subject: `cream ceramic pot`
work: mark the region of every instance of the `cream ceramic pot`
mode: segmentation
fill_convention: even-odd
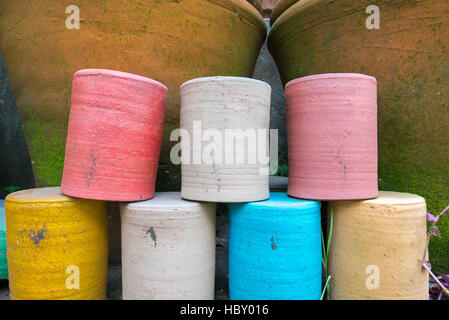
[[[214,299],[215,259],[215,204],[209,203],[199,203],[182,200],[179,192],[157,193],[152,200],[125,204],[120,205],[121,216],[123,300],[209,300]]]
[[[268,141],[270,110],[271,88],[267,83],[253,79],[237,77],[208,77],[191,80],[181,85],[181,113],[182,153],[182,197],[189,200],[223,202],[248,202],[269,199],[269,184]]]
[[[332,277],[330,288],[331,300],[354,300],[393,299],[428,300],[428,273],[422,269],[421,262],[423,258],[426,242],[426,203],[423,197],[411,194],[392,192],[380,192],[379,197],[375,199],[362,201],[336,201],[331,203],[334,219],[333,231],[329,257],[329,273]]]

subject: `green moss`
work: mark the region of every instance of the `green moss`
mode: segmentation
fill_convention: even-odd
[[[65,134],[62,128],[55,127],[54,124],[35,119],[31,119],[25,122],[25,132],[28,139],[29,148],[32,155],[32,162],[36,180],[36,184],[39,186],[59,186],[61,182],[64,159],[65,145]]]

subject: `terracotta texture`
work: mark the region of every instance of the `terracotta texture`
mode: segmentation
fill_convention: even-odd
[[[445,27],[449,8],[449,2],[444,0],[398,1],[338,0],[301,0],[284,13],[274,24],[269,36],[269,48],[276,60],[284,83],[296,78],[313,74],[333,72],[357,72],[375,76],[378,82],[379,102],[379,189],[415,193],[425,197],[430,212],[437,214],[449,204],[449,172],[448,168],[449,146],[448,114],[449,93],[447,89],[449,64],[447,49],[449,45],[449,29]],[[449,246],[449,219],[442,219],[439,223],[443,237],[433,239],[430,245],[430,256],[433,267],[441,272],[449,273],[449,256],[446,251]],[[368,30],[364,24],[370,15],[365,13],[367,6],[375,4],[380,8],[380,30]]]
[[[287,122],[289,177],[288,195],[299,198],[318,200],[341,200],[374,198],[378,195],[377,180],[377,92],[376,79],[365,75],[355,74],[322,74],[297,79],[288,83],[285,90],[287,109]]]
[[[426,204],[424,198],[413,194],[381,191],[377,199],[361,201],[337,201],[330,204],[334,218],[332,238],[328,263],[329,273],[332,277],[330,288],[331,299],[338,300],[356,299],[360,300],[387,299],[394,299],[427,300],[429,275],[427,271],[423,271],[421,263],[424,253],[426,242]],[[376,285],[375,276],[379,281]]]
[[[257,155],[253,165],[248,159],[252,149],[243,135],[233,140],[233,148],[228,152],[225,147],[231,145],[226,140],[227,130],[239,130],[243,133],[250,129],[256,138],[260,129],[269,132],[271,87],[267,83],[253,79],[233,77],[211,77],[191,80],[181,85],[181,129],[186,130],[190,138],[190,156],[189,163],[182,163],[182,185],[181,194],[183,198],[191,200],[219,202],[248,202],[269,199],[269,174],[261,174],[261,169],[268,169],[269,163],[262,163]],[[221,162],[207,162],[204,158],[207,146],[212,144],[212,139],[204,139],[204,133],[208,130],[214,130],[219,136],[218,143],[221,143]],[[196,132],[195,122],[200,123],[203,137],[202,142],[195,142]],[[258,146],[254,146],[257,153],[265,151]],[[245,143],[243,148],[238,148],[239,141]],[[236,159],[241,155],[244,160],[239,163]],[[232,157],[232,163],[226,163],[227,157]],[[215,151],[209,151],[208,155],[215,156]],[[196,143],[201,143],[201,148],[194,147]],[[267,145],[265,152],[267,156],[269,150]]]
[[[164,128],[164,140],[161,156],[159,187],[165,190],[180,190],[180,168],[171,163],[169,156],[172,145],[169,140],[170,132],[179,126],[179,87],[183,82],[196,77],[219,75],[250,76],[266,33],[264,22],[259,12],[247,0],[192,0],[186,1],[80,0],[75,3],[79,8],[81,21],[79,30],[66,30],[66,8],[69,4],[56,0],[47,0],[44,5],[33,0],[5,0],[0,2],[0,40],[17,104],[34,165],[35,176],[39,186],[59,185],[61,180],[69,112],[72,75],[80,69],[95,68],[118,70],[144,76],[164,83],[169,89],[166,122]]]
[[[91,69],[78,71],[74,76],[72,88],[72,100],[61,189],[63,194],[79,198],[114,201],[131,201],[146,200],[154,197],[157,170],[161,145],[167,90],[163,84],[147,78],[116,71]]]
[[[108,257],[108,239],[107,202],[94,201],[70,198],[60,194],[59,188],[42,188],[22,191],[10,194],[6,199],[7,255],[8,255],[9,283],[12,299],[39,300],[97,300],[106,299],[106,288]]]
[[[169,192],[167,193],[156,193],[154,199],[148,201],[125,204],[120,205],[122,229],[122,266],[123,300],[214,300],[216,223],[215,219],[216,205],[211,203],[199,203],[182,200],[179,192]]]
[[[288,9],[293,5],[299,1],[300,0],[280,0],[273,9],[270,18],[270,24],[273,25],[278,18]]]
[[[262,8],[262,4],[261,0],[246,0],[251,4],[252,4],[257,11],[262,14],[263,12]]]

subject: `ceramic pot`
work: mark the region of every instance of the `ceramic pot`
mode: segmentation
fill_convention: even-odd
[[[147,78],[117,71],[91,69],[78,71],[74,77],[72,92],[72,100],[61,189],[62,193],[73,197],[97,200],[118,201],[130,201],[147,200],[154,196],[159,156],[161,145],[167,90],[163,84]]]
[[[5,214],[4,205],[5,201],[4,200],[0,200],[0,279],[8,279],[7,253],[6,240],[6,231]]]
[[[330,295],[333,300],[379,300],[393,299],[428,300],[429,284],[429,273],[423,269],[421,263],[426,245],[426,204],[424,198],[412,194],[392,192],[380,192],[378,199],[359,201],[341,201],[331,202],[330,206],[333,212],[333,227],[332,238],[328,262],[329,273],[332,277],[330,288]]]
[[[377,87],[375,78],[359,74],[323,74],[296,79],[286,84],[287,122],[289,176],[288,195],[299,198],[318,200],[342,200],[375,198],[378,194],[377,182]]]
[[[60,194],[59,188],[42,188],[16,192],[8,195],[6,201],[7,250],[9,274],[9,283],[12,299],[39,300],[95,300],[106,299],[106,288],[108,256],[107,207],[107,202],[85,200],[66,197]]]
[[[319,202],[289,198],[286,193],[271,193],[269,200],[251,203],[229,204],[229,292],[231,300],[319,300],[321,293],[321,229],[320,206]]]
[[[449,44],[449,29],[444,27],[447,19],[440,13],[449,11],[449,2],[444,0],[399,1],[338,0],[301,0],[284,13],[274,24],[268,39],[269,48],[276,61],[284,83],[302,76],[333,72],[356,72],[374,76],[378,82],[379,104],[378,114],[379,124],[379,189],[415,193],[425,197],[430,212],[437,214],[447,206],[449,199],[447,160],[449,156],[449,133],[447,129],[449,97],[447,86],[449,79],[449,61],[447,51]],[[443,236],[433,239],[430,245],[430,256],[433,269],[449,274],[449,256],[446,251],[449,246],[449,220],[444,219],[438,223]],[[372,12],[367,14],[367,7],[374,4],[379,8],[379,29],[367,29],[366,24],[371,28],[375,18]]]
[[[61,181],[69,113],[72,76],[78,70],[92,68],[116,70],[140,75],[163,82],[169,89],[163,147],[161,152],[159,188],[163,190],[180,190],[180,168],[170,162],[171,143],[169,138],[172,130],[179,128],[179,87],[183,82],[196,77],[219,75],[251,76],[261,46],[267,32],[262,16],[247,0],[136,1],[132,0],[80,0],[75,3],[80,13],[80,29],[67,29],[66,21],[71,28],[73,11],[66,12],[68,4],[55,0],[47,0],[44,5],[33,0],[18,1],[6,0],[0,2],[0,40],[17,104],[31,154],[37,186],[59,186]]]
[[[269,197],[268,167],[269,163],[264,161],[264,156],[268,157],[268,140],[270,111],[271,88],[267,83],[253,79],[234,77],[210,77],[191,80],[181,85],[181,128],[187,135],[187,139],[182,151],[184,159],[182,163],[182,183],[181,196],[186,199],[200,201],[225,202],[246,202],[264,200]]]
[[[176,191],[168,193],[156,193],[154,199],[147,201],[125,204],[121,204],[122,264],[123,300],[214,300],[215,256],[215,204],[184,201]]]

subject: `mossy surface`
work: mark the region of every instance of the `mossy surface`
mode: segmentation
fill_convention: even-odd
[[[364,9],[373,2],[362,0],[344,0],[340,1],[322,0],[297,2],[277,20],[269,35],[269,48],[277,63],[284,83],[296,78],[313,74],[339,72],[354,72],[376,76],[378,83],[378,114],[379,186],[380,190],[407,192],[417,194],[426,198],[428,211],[438,213],[449,204],[449,92],[446,87],[449,82],[449,29],[441,26],[447,23],[444,18],[449,12],[449,2],[420,1],[418,6],[416,1],[394,1],[380,0],[375,2],[381,10],[380,30],[368,30],[365,25],[367,15]],[[449,215],[440,220],[441,238],[432,240],[430,247],[431,262],[435,269],[441,272],[449,272]]]

